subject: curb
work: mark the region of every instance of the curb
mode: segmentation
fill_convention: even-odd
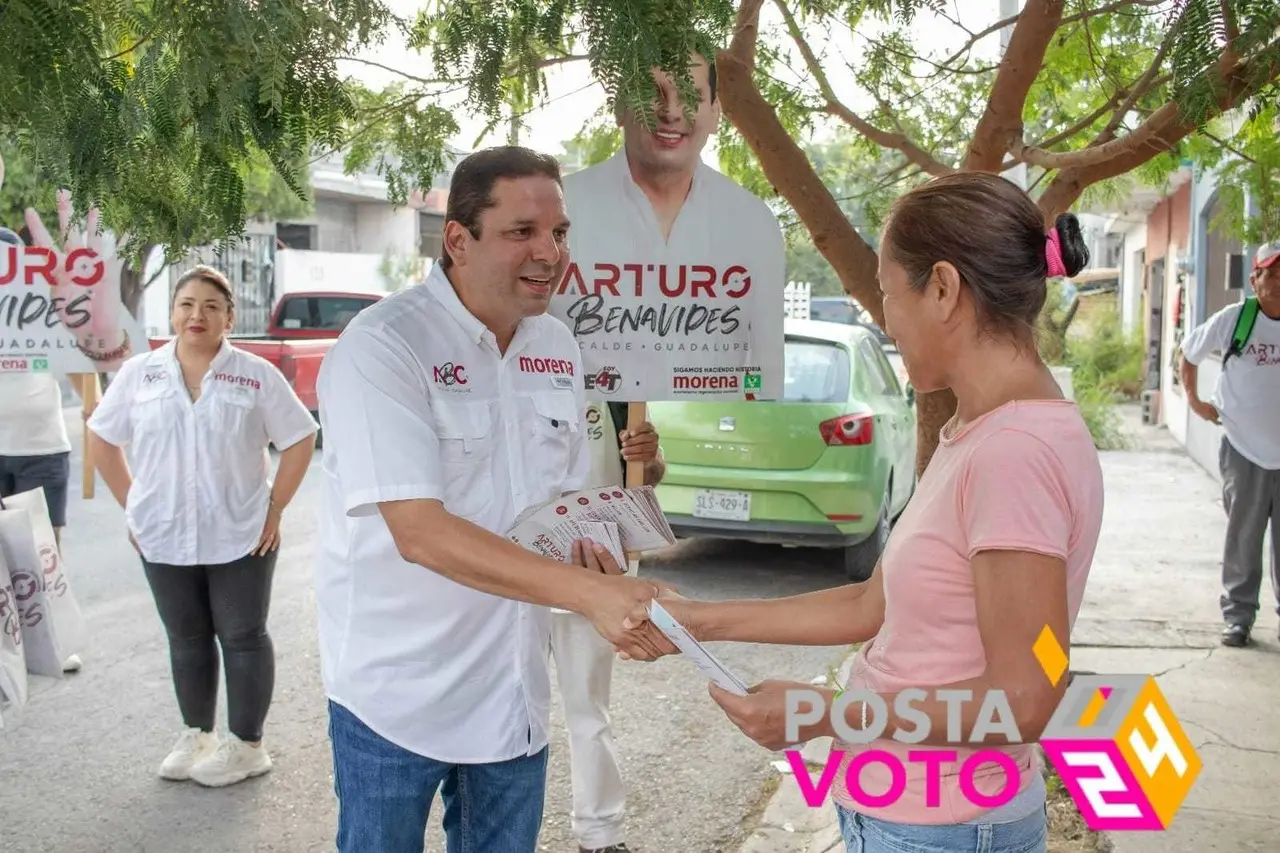
[[[779,786],[769,799],[758,824],[739,848],[737,853],[828,853],[842,849],[843,844],[834,805],[828,803],[816,808],[807,805],[788,763],[780,758],[770,762],[771,770],[780,776]],[[827,737],[807,742],[801,750],[806,763],[821,767],[832,749],[832,738]],[[837,678],[840,684],[846,683],[857,650],[848,654],[838,669]],[[821,680],[814,683],[827,683],[824,675]]]

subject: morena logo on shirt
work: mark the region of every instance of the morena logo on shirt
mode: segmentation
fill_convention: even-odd
[[[256,379],[249,377],[220,372],[213,375],[214,380],[216,381],[229,383],[241,387],[248,387],[257,390],[261,390],[261,383]]]
[[[523,356],[517,361],[520,371],[528,373],[561,375],[574,376],[574,363],[568,359],[544,358]]]

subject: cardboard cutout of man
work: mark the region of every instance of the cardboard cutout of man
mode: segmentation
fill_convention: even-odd
[[[778,331],[776,343],[765,327],[755,340],[781,348],[781,296],[785,263],[781,231],[766,203],[704,163],[701,154],[721,118],[714,65],[695,53],[690,74],[701,98],[687,117],[672,77],[655,69],[657,124],[650,130],[641,115],[621,111],[616,119],[623,132],[623,146],[610,160],[564,177],[564,192],[571,222],[570,255],[590,293],[595,291],[593,270],[620,270],[615,288],[621,297],[634,296],[639,285],[650,300],[661,284],[672,290],[682,281],[716,279],[703,310],[704,329],[685,334],[674,330],[672,340],[712,341],[720,337],[710,316],[714,309],[725,331],[748,316],[733,310],[734,293],[743,296],[751,286],[777,291]],[[552,644],[569,735],[573,792],[572,824],[582,853],[627,853],[624,828],[626,791],[614,751],[609,714],[613,650],[574,613],[556,613],[553,618]],[[646,421],[634,436],[626,432],[626,401],[665,398],[673,386],[665,385],[662,394],[646,396],[632,369],[639,361],[653,363],[655,352],[643,352],[644,326],[634,340],[603,323],[585,335],[594,323],[579,313],[584,293],[571,265],[551,308],[577,335],[587,370],[588,440],[593,443],[591,480],[594,485],[623,485],[625,468],[618,456],[645,462],[645,484],[655,486],[666,472],[652,425]],[[605,286],[600,310],[607,314],[613,292]],[[650,390],[663,379],[660,365],[649,379]],[[751,364],[757,357],[738,351],[732,357]],[[731,399],[743,399],[741,385],[728,393]],[[739,263],[747,281],[731,272]]]

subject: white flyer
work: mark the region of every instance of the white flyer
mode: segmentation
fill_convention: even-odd
[[[650,603],[649,613],[650,619],[686,657],[690,658],[704,674],[722,688],[737,695],[744,696],[748,694],[748,688],[738,677],[731,672],[685,629],[655,598]]]

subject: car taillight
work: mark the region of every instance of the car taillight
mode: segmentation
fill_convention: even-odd
[[[288,382],[292,384],[296,378],[296,364],[293,356],[286,354],[281,357],[279,366],[283,375]]]
[[[847,414],[820,423],[820,432],[825,443],[830,446],[846,446],[867,445],[872,442],[874,433],[874,423],[873,416],[869,414]]]

